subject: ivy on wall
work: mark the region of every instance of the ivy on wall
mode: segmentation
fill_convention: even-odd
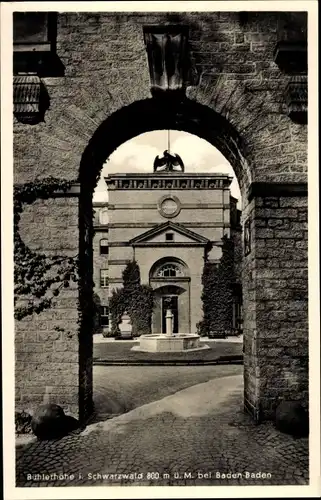
[[[223,338],[232,331],[233,304],[233,290],[232,286],[234,281],[234,242],[226,236],[223,236],[222,256],[218,264],[206,260],[204,266],[202,278],[203,289],[202,293],[203,319],[198,325],[200,335],[219,338]]]
[[[19,232],[19,225],[21,214],[26,204],[31,204],[38,199],[48,199],[57,191],[66,192],[71,186],[73,182],[52,177],[48,177],[14,187],[14,283],[15,318],[20,320],[27,316],[35,313],[39,314],[43,310],[51,307],[54,300],[63,288],[69,287],[71,281],[78,282],[78,255],[72,257],[55,255],[50,256],[32,251],[23,241]]]
[[[101,323],[101,302],[100,298],[97,293],[93,293],[93,331],[96,333],[102,333],[103,335],[103,329]]]
[[[111,335],[116,336],[120,334],[118,325],[124,312],[127,311],[131,319],[133,336],[151,333],[151,322],[154,303],[152,288],[146,285],[141,285],[140,274],[140,268],[135,260],[128,263],[122,274],[123,286],[121,289],[113,290],[112,295],[109,302],[111,318]]]

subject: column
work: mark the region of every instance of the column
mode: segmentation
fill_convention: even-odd
[[[308,404],[308,259],[307,184],[269,184],[257,183],[251,186],[248,203],[244,211],[244,230],[249,229],[249,234],[245,232],[245,249],[243,275],[244,299],[244,351],[245,407],[257,421],[264,419],[272,419],[277,405],[282,400],[300,401],[306,408]],[[246,240],[249,236],[249,245]]]

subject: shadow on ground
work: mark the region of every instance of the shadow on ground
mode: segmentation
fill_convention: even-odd
[[[224,365],[222,366],[144,366],[140,367],[132,366],[94,366],[94,413],[90,419],[89,423],[105,420],[130,411],[140,406],[156,401],[173,394],[183,389],[217,378],[244,373],[241,365]]]

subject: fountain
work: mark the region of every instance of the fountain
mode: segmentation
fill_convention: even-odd
[[[145,352],[171,352],[194,351],[203,350],[210,348],[206,345],[200,345],[200,337],[198,334],[184,333],[173,333],[173,314],[171,310],[167,308],[166,315],[166,334],[153,334],[141,335],[139,338],[139,345],[133,346],[131,350]]]

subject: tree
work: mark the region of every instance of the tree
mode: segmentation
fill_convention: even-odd
[[[118,288],[120,289],[113,290],[109,299],[109,306],[110,316],[111,328],[110,335],[115,337],[120,335],[120,331],[118,326],[121,321],[122,316],[126,310],[126,306],[124,294],[124,288]]]
[[[232,240],[223,236],[222,256],[218,264],[205,260],[202,278],[203,289],[202,293],[203,313],[203,318],[199,325],[200,334],[218,338],[223,338],[232,330],[233,302],[233,295],[232,286],[234,279],[234,245]]]

